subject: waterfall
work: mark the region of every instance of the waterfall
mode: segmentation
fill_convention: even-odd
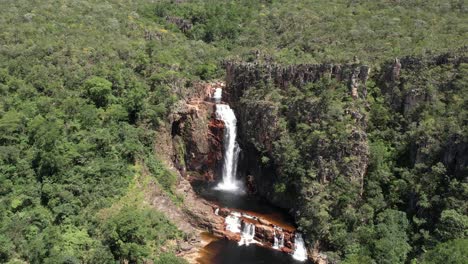
[[[246,245],[248,246],[252,243],[258,243],[258,242],[254,240],[255,234],[255,225],[251,223],[241,221],[243,216],[244,218],[245,214],[237,212],[231,212],[225,219],[226,228],[224,228],[228,231],[235,233],[240,233],[241,237],[240,241],[238,243],[239,246]]]
[[[284,233],[281,233],[281,235],[279,243],[279,247],[280,249],[284,247]]]
[[[236,180],[237,166],[240,149],[236,140],[236,126],[237,120],[233,111],[228,105],[224,104],[216,104],[216,115],[217,119],[223,120],[225,125],[224,142],[224,158],[222,172],[222,181],[217,185],[216,189],[220,190],[229,191],[238,191],[240,183]]]
[[[274,239],[273,248],[276,249],[280,249],[284,247],[284,234],[283,232],[277,233],[276,234],[276,230],[279,230],[280,232],[280,228],[276,228],[275,226],[274,233]]]
[[[241,240],[238,243],[239,246],[246,245],[251,245],[249,244],[256,241],[254,241],[255,233],[255,225],[251,223],[244,222],[244,226],[242,230],[241,236]]]
[[[273,234],[274,239],[273,248],[275,249],[279,249],[279,242],[277,237],[276,230],[274,230],[274,236]]]
[[[304,241],[301,234],[300,233],[296,233],[295,235],[294,246],[293,258],[300,261],[304,261],[307,260],[307,251],[305,246]]]
[[[241,221],[240,214],[235,212],[233,212],[225,218],[226,230],[235,233],[240,233],[241,231]]]
[[[219,103],[221,101],[222,97],[222,89],[220,88],[216,88],[212,98],[216,101],[215,102]]]
[[[219,215],[219,208],[216,208],[214,213],[216,214],[214,215]]]
[[[284,248],[284,233],[282,232],[282,228],[277,226],[274,226],[274,239],[273,248],[276,249],[281,249],[283,246]],[[278,230],[278,234],[277,232]]]

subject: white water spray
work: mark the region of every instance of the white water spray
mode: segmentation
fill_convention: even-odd
[[[235,212],[233,212],[225,218],[226,230],[235,233],[240,233],[241,231],[241,223],[240,214]]]
[[[284,234],[285,233],[281,232],[281,228],[279,228],[275,227],[274,232],[274,239],[273,248],[276,249],[280,249],[284,247]],[[278,233],[275,231],[278,230]]]
[[[254,242],[257,242],[254,240],[255,234],[255,225],[251,223],[244,222],[244,226],[242,230],[241,237],[241,239],[238,243],[239,246],[245,245],[247,246]]]
[[[212,98],[214,99],[216,103],[219,103],[222,99],[222,89],[220,88],[216,88]]]
[[[293,258],[299,261],[303,261],[307,260],[307,252],[304,241],[301,234],[300,233],[296,233],[295,236],[294,247]]]
[[[216,189],[226,191],[237,191],[240,187],[240,183],[236,180],[238,157],[239,157],[240,149],[236,140],[236,136],[237,120],[233,111],[228,105],[222,104],[216,104],[216,115],[217,119],[223,120],[225,125],[224,142],[224,159],[222,171],[222,180],[216,187]]]

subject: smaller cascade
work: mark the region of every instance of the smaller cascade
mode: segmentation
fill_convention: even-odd
[[[245,245],[247,246],[254,242],[255,232],[255,225],[251,223],[244,222],[244,226],[242,230],[241,236],[241,240],[238,243],[239,246]]]
[[[284,247],[284,233],[281,233],[281,235],[279,241],[279,247],[280,249]]]
[[[216,208],[214,212],[216,214],[214,215],[219,215],[219,208]]]
[[[275,226],[274,229],[274,239],[273,248],[276,249],[280,249],[284,247],[284,233],[283,233],[281,228]],[[278,230],[278,233],[275,231]]]
[[[276,230],[274,230],[274,234],[273,235],[274,239],[273,248],[275,249],[279,249],[279,242],[277,237]]]
[[[222,98],[222,89],[220,88],[216,88],[214,93],[212,97],[215,101],[217,103],[221,102]]]
[[[240,214],[236,212],[233,212],[225,218],[226,230],[235,233],[240,233],[241,231],[241,221]]]
[[[303,261],[307,260],[307,252],[304,241],[302,237],[302,234],[298,233],[295,234],[294,247],[293,258],[299,261]]]
[[[284,248],[284,233],[282,232],[282,228],[277,226],[274,226],[274,239],[273,248],[276,249],[281,249],[283,246]],[[278,234],[277,232],[278,230]]]

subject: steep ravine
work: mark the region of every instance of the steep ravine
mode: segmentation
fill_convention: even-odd
[[[201,231],[205,230],[218,236],[240,241],[239,236],[225,230],[225,218],[233,212],[243,212],[200,197],[193,188],[198,184],[218,182],[222,163],[224,123],[215,118],[215,105],[211,97],[215,88],[223,88],[223,100],[233,108],[238,120],[238,141],[241,149],[238,172],[249,193],[284,209],[297,221],[304,217],[301,212],[307,204],[306,196],[311,194],[303,187],[307,184],[301,177],[284,180],[283,174],[291,162],[280,155],[283,141],[294,143],[301,148],[301,142],[293,142],[300,139],[302,127],[295,127],[299,124],[315,125],[315,129],[330,138],[330,143],[321,139],[308,144],[314,148],[297,150],[303,154],[300,158],[307,161],[317,183],[324,188],[338,177],[344,177],[349,184],[357,186],[356,197],[362,196],[365,175],[369,164],[368,113],[370,105],[367,101],[367,83],[377,84],[387,103],[403,115],[410,115],[419,105],[432,100],[425,90],[407,89],[405,85],[414,81],[406,78],[405,72],[412,71],[424,72],[429,68],[444,65],[455,65],[466,62],[466,58],[446,54],[430,59],[408,57],[388,62],[372,73],[369,66],[355,64],[337,65],[328,64],[283,66],[274,64],[234,62],[225,62],[226,72],[226,82],[200,83],[174,109],[170,118],[170,123],[161,133],[156,149],[163,150],[161,154],[169,166],[181,175],[177,191],[184,199],[184,204],[180,210],[187,216],[187,220],[196,228],[198,238]],[[457,175],[464,174],[468,155],[466,140],[454,134],[440,152],[444,164]],[[327,93],[314,94],[315,84],[337,90],[345,89],[338,101],[344,110],[333,115],[324,115],[335,109],[322,109],[318,98]],[[272,247],[274,242],[275,224],[260,216],[254,223],[259,232],[255,234],[256,239]],[[327,263],[327,256],[321,253],[329,249],[316,239],[313,244],[308,244],[309,255],[316,263]],[[343,124],[340,138],[333,138],[333,127],[326,127],[327,120],[337,120]],[[410,151],[412,163],[426,158],[421,150],[425,145],[420,143]],[[293,228],[285,236],[285,251],[290,252],[293,248]],[[253,222],[245,218],[242,224]],[[284,136],[294,134],[295,139]],[[313,242],[306,235],[306,242]],[[278,185],[286,189],[278,191]],[[289,100],[295,96],[300,99]],[[194,243],[197,248],[201,245]]]
[[[266,247],[271,248],[280,243],[282,247],[276,246],[281,251],[290,253],[294,250],[295,226],[276,217],[272,218],[269,214],[235,208],[224,207],[222,203],[200,197],[200,193],[195,192],[197,184],[205,185],[220,180],[215,178],[223,155],[222,140],[224,126],[223,122],[214,117],[214,105],[211,98],[203,98],[191,96],[189,100],[179,102],[179,105],[173,113],[171,125],[161,129],[157,141],[156,147],[168,166],[180,175],[176,193],[185,200],[182,205],[177,205],[161,193],[153,191],[149,193],[150,203],[157,209],[164,212],[180,229],[193,234],[191,239],[180,245],[181,254],[192,262],[197,260],[193,256],[195,250],[205,245],[200,238],[203,231],[207,231],[217,236],[242,243],[243,237],[240,232],[235,232],[227,227],[227,218],[234,217],[238,223],[240,229],[244,229],[248,226],[252,226],[255,230],[251,237],[252,241],[257,241]],[[199,85],[198,89],[205,90],[224,85],[219,83]],[[186,226],[187,221],[195,228],[190,229]],[[281,238],[281,243],[274,241]]]
[[[314,65],[283,68],[276,66],[226,63],[227,73],[227,87],[221,82],[197,85],[187,99],[179,102],[171,117],[170,137],[166,131],[167,139],[160,144],[168,150],[165,155],[182,176],[178,188],[184,193],[185,203],[184,210],[191,218],[194,225],[209,232],[239,241],[239,237],[224,231],[223,219],[214,214],[217,205],[197,197],[187,182],[214,182],[219,174],[222,155],[222,139],[224,124],[214,117],[214,105],[209,96],[217,86],[225,89],[224,99],[233,106],[239,121],[239,141],[242,151],[240,156],[239,171],[240,178],[244,179],[249,192],[287,210],[294,216],[299,204],[298,195],[278,195],[273,190],[279,172],[275,160],[267,166],[260,161],[263,155],[273,156],[274,143],[282,132],[278,124],[280,115],[275,105],[261,99],[253,105],[244,104],[243,93],[261,82],[270,82],[272,77],[282,89],[287,89],[289,83],[305,85],[309,82],[319,81],[323,78],[335,78],[349,87],[349,97],[359,101],[359,90],[365,94],[365,82],[369,73],[369,68],[365,66],[349,65],[342,66],[322,65]],[[365,122],[359,113],[355,115],[356,125],[350,136],[349,153],[362,158],[342,168],[342,171],[348,173],[352,179],[362,184],[362,178],[365,170],[368,152],[363,129]],[[274,225],[260,218],[256,224],[258,240],[273,246]],[[285,233],[285,252],[291,252],[293,248],[293,233]],[[315,251],[310,253],[318,263],[323,260],[324,256]],[[330,180],[324,167],[321,177],[324,183]],[[336,157],[324,157],[328,160]],[[222,209],[222,213],[230,209]]]

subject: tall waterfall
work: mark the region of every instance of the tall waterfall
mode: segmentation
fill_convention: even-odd
[[[251,223],[244,222],[244,226],[242,230],[241,236],[241,240],[239,241],[238,245],[247,245],[247,246],[251,243],[256,241],[254,241],[255,233],[255,225]]]
[[[304,261],[307,260],[307,251],[305,246],[304,241],[301,234],[300,233],[296,233],[295,236],[294,247],[293,258],[300,261]]]
[[[217,185],[216,189],[220,190],[229,191],[235,191],[239,189],[240,185],[238,181],[236,180],[237,166],[240,149],[236,140],[236,136],[237,120],[233,111],[228,105],[224,104],[216,104],[216,115],[217,119],[223,120],[225,124],[224,143],[224,158],[222,172],[222,181]]]

